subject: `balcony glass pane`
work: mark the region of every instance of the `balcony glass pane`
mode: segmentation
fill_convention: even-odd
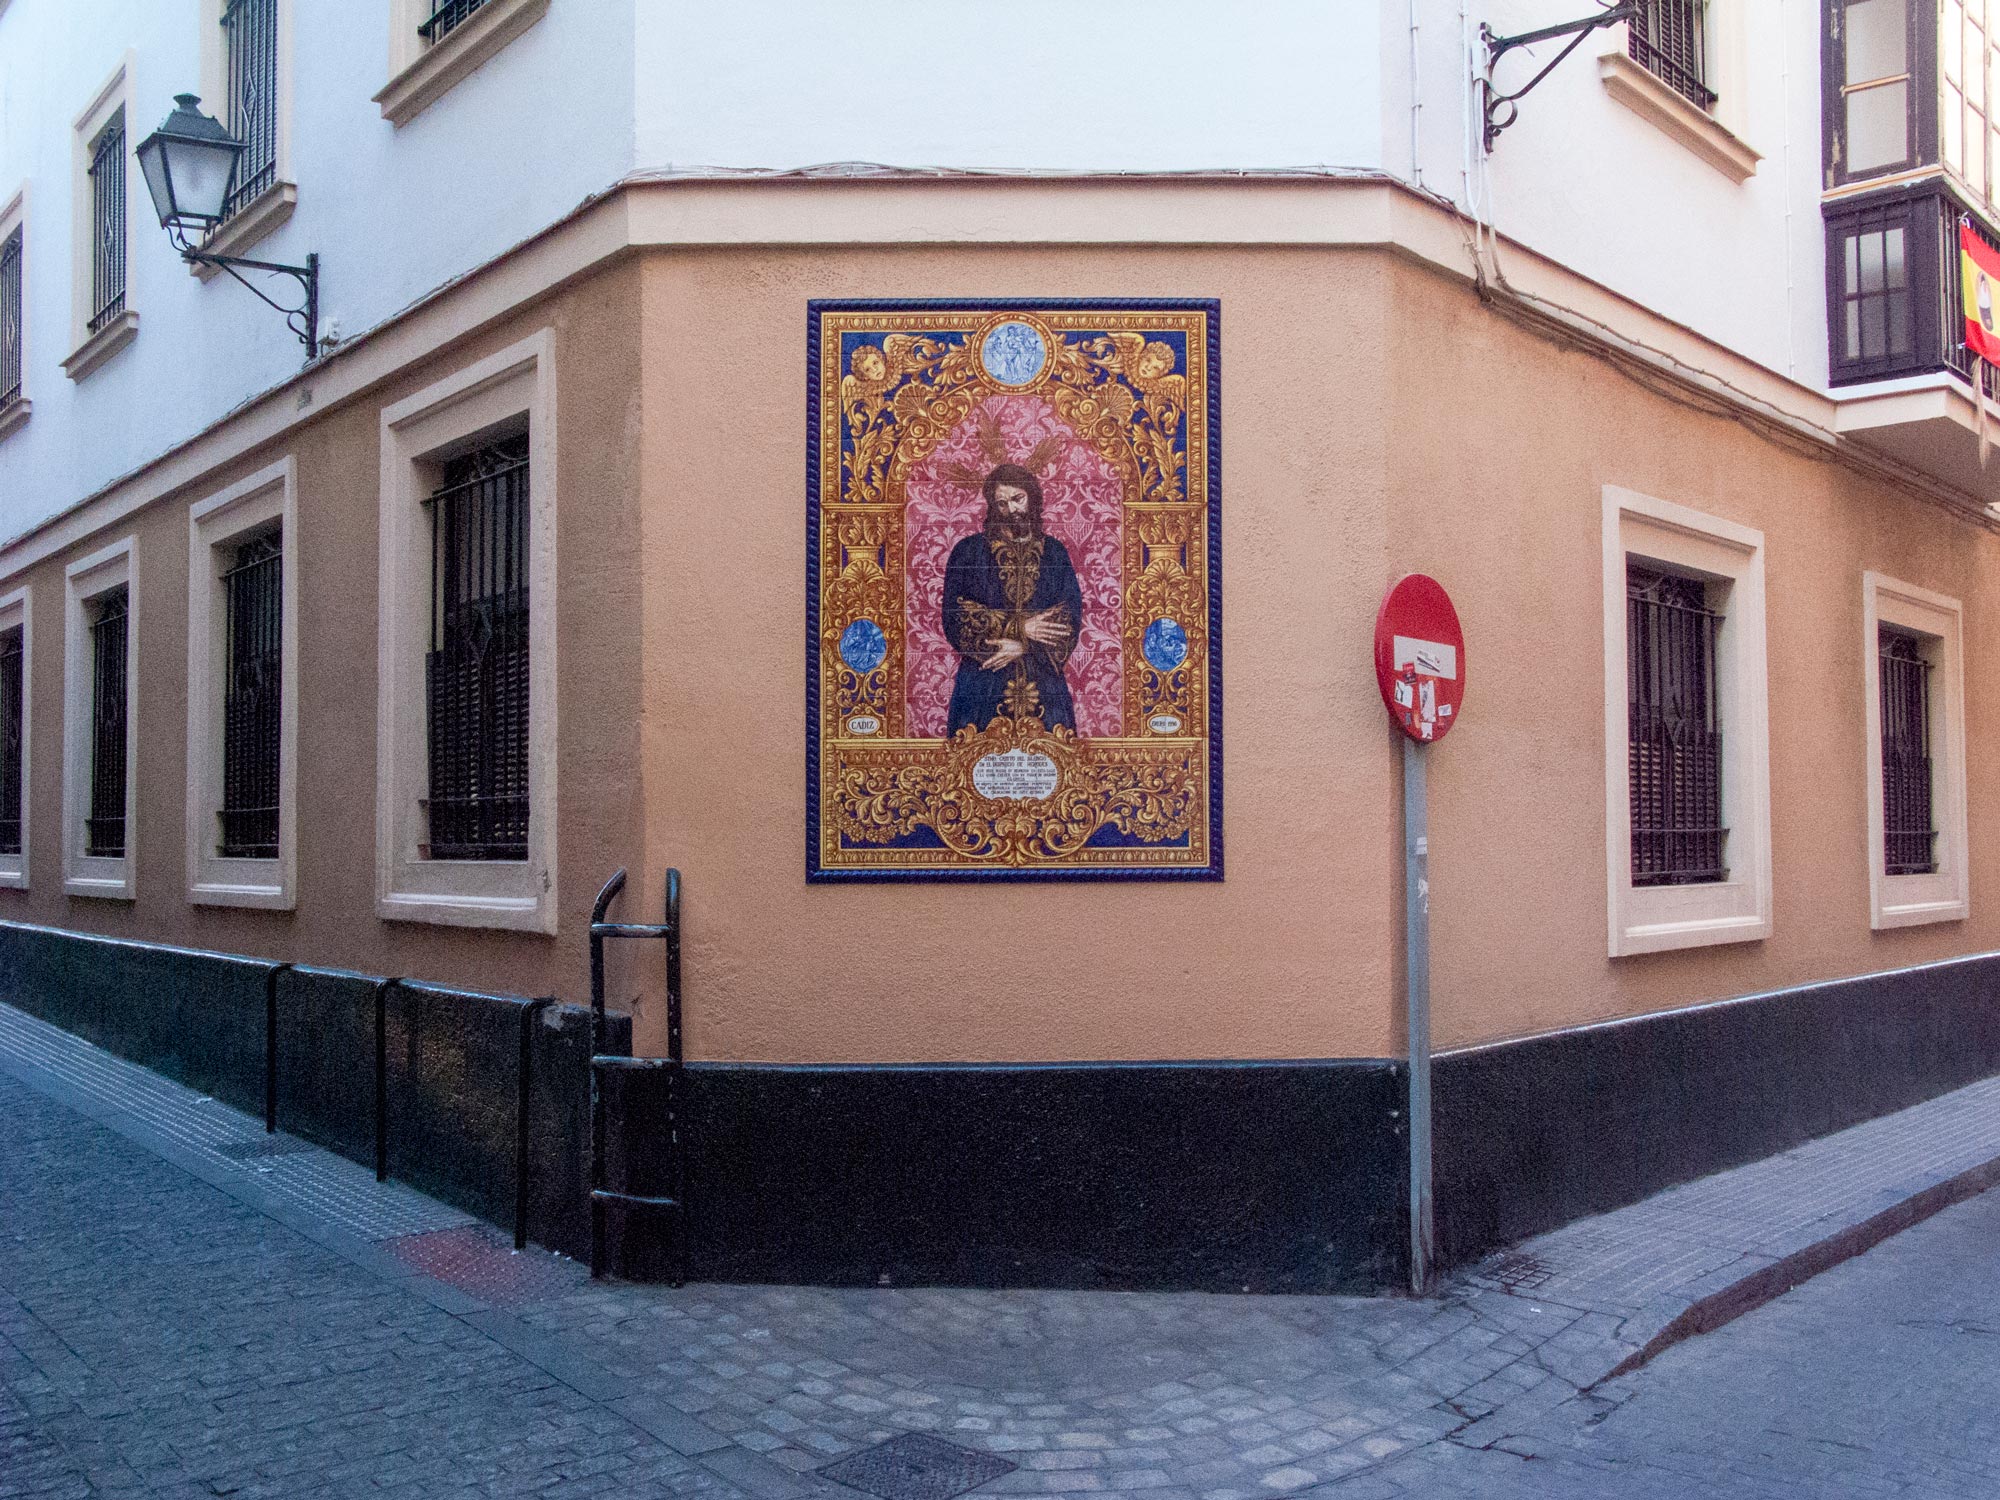
[[[1858,286],[1854,289],[1864,294],[1879,293],[1883,288],[1884,264],[1883,236],[1879,233],[1869,233],[1858,238],[1860,273]]]
[[[1985,185],[1986,157],[1985,153],[1986,129],[1983,121],[1973,118],[1977,122],[1975,128],[1968,128],[1966,142],[1966,159],[1963,170],[1969,184],[1983,192]]]
[[[1884,354],[1887,348],[1886,301],[1881,298],[1867,298],[1858,304],[1861,311],[1861,343],[1860,352],[1863,357],[1873,358]]]
[[[1850,0],[1845,12],[1846,82],[1851,85],[1901,75],[1908,71],[1906,10],[1904,0]]]
[[[1984,109],[1984,69],[1978,64],[1986,55],[1985,33],[1968,17],[1964,33],[1964,52],[1968,65],[1964,70],[1964,86],[1970,106],[1976,109]]]
[[[1947,80],[1956,84],[1961,76],[1963,25],[1961,0],[1944,0],[1942,28],[1942,67]]]
[[[1905,230],[1901,225],[1885,230],[1883,237],[1885,265],[1884,281],[1886,286],[1892,289],[1904,288],[1908,285],[1905,251]]]
[[[1901,81],[1860,90],[1847,96],[1847,171],[1853,173],[1904,162],[1908,154],[1908,81]]]
[[[1944,164],[1956,170],[1962,170],[1963,160],[1964,116],[1963,97],[1956,88],[1947,86],[1944,92],[1943,129],[1944,137],[1943,148]]]
[[[1913,350],[1913,321],[1908,292],[1897,291],[1891,294],[1887,300],[1890,354],[1907,355]]]

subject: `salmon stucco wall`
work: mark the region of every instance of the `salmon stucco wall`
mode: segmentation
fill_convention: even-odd
[[[1389,756],[1368,662],[1368,601],[1382,588],[1383,444],[1392,427],[1379,382],[1387,263],[1286,251],[994,250],[960,248],[660,254],[646,263],[645,630],[654,664],[645,743],[653,858],[687,870],[687,1038],[690,1056],[731,1060],[869,1062],[1380,1056],[1391,1048],[1388,927],[1393,910]],[[1224,882],[805,885],[805,306],[814,297],[1217,297],[1221,298]],[[658,1046],[659,1027],[641,1014],[637,1044]]]
[[[1462,724],[1436,752],[1430,773],[1434,1029],[1440,1047],[1477,1043],[2000,948],[1992,878],[2000,848],[2000,788],[1980,747],[1999,707],[1991,665],[2000,655],[2000,539],[1978,522],[1643,387],[1597,357],[1549,344],[1418,269],[1399,269],[1392,280],[1391,398],[1396,415],[1391,467],[1392,571],[1431,571],[1453,592],[1468,638],[1470,685]],[[1762,530],[1766,549],[1773,932],[1762,941],[1608,958],[1605,836],[1603,493],[1610,484]],[[1871,932],[1868,879],[1862,573],[1873,569],[1964,603],[1971,919]]]

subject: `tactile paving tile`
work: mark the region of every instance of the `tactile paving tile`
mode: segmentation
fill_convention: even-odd
[[[1013,1471],[1017,1465],[991,1454],[975,1452],[925,1434],[909,1432],[820,1468],[820,1475],[887,1500],[948,1500]]]
[[[316,1149],[310,1143],[288,1135],[276,1134],[245,1142],[223,1142],[215,1148],[221,1154],[240,1161],[292,1154]]]
[[[0,1004],[0,1061],[15,1060],[132,1117],[172,1143],[254,1177],[259,1186],[327,1218],[350,1233],[373,1240],[475,1224],[473,1217],[396,1183],[377,1183],[370,1168],[288,1136],[266,1136],[262,1121],[107,1052],[82,1039],[11,1006]],[[274,1139],[293,1142],[292,1148],[276,1152],[266,1144]]]
[[[588,1283],[587,1267],[558,1254],[537,1248],[515,1251],[509,1238],[485,1225],[472,1225],[405,1235],[387,1241],[385,1247],[414,1269],[494,1305],[513,1306],[565,1295]]]

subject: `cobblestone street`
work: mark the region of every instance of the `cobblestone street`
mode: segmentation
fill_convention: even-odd
[[[536,1250],[515,1256],[496,1232],[54,1031],[0,1007],[0,1496],[744,1495],[759,1500],[1134,1491],[1162,1500],[1236,1500],[1319,1491],[1336,1495],[1992,1494],[2000,1476],[1984,1454],[2000,1360],[1994,1194],[1959,1205],[1713,1335],[1681,1343],[1638,1372],[1598,1383],[1695,1295],[1661,1301],[1672,1264],[1716,1285],[1716,1264],[1744,1253],[1716,1206],[1724,1189],[1748,1222],[1756,1178],[1732,1174],[1655,1199],[1626,1230],[1611,1216],[1483,1266],[1432,1300],[593,1285],[575,1264]],[[1801,1148],[1828,1167],[1778,1166],[1803,1194],[1764,1264],[1838,1207],[1832,1180],[1879,1208],[1902,1126]],[[1966,1089],[1921,1122],[1937,1151],[1928,1182],[1991,1153],[1984,1093]]]

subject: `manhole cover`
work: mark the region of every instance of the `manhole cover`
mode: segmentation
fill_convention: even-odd
[[[311,1143],[295,1138],[279,1135],[270,1135],[250,1141],[220,1143],[212,1149],[234,1160],[242,1161],[305,1152],[314,1149]]]
[[[897,1436],[874,1447],[822,1467],[818,1472],[840,1483],[889,1500],[947,1500],[1013,1471],[1017,1465],[989,1454],[972,1451],[924,1434],[914,1433]]]

